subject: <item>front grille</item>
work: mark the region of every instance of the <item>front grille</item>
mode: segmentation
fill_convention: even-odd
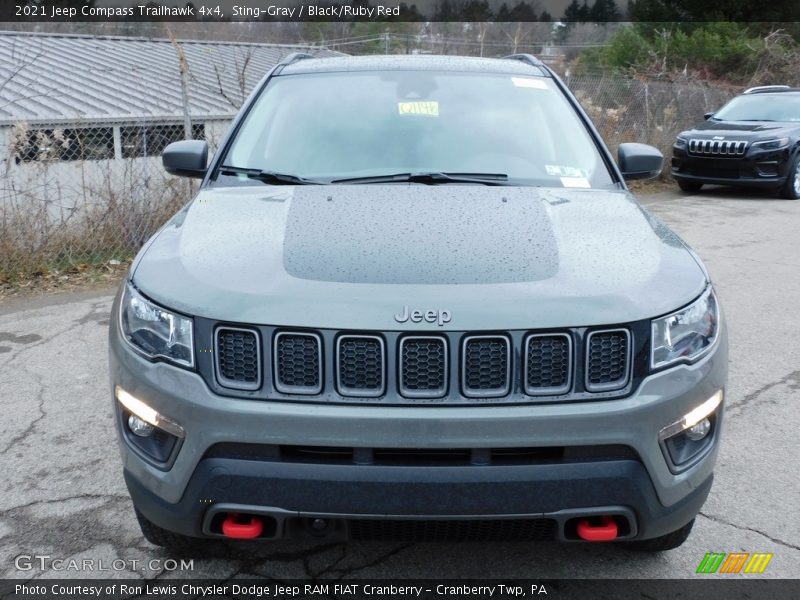
[[[362,403],[367,399],[383,404],[465,405],[492,402],[514,404],[590,400],[594,397],[618,397],[629,392],[647,370],[650,324],[649,320],[623,327],[609,325],[607,329],[576,328],[553,331],[515,331],[473,334],[456,331],[362,333],[331,330],[297,329],[217,323],[206,324],[198,318],[196,355],[199,374],[221,395],[300,402]]]
[[[527,338],[525,344],[525,392],[529,395],[553,395],[564,394],[570,390],[572,366],[572,350],[571,337],[566,334],[534,334]]]
[[[403,337],[400,342],[400,360],[399,387],[401,395],[411,398],[440,397],[446,395],[448,376],[448,361],[446,340],[442,337],[426,336]]]
[[[375,397],[383,395],[385,388],[384,376],[385,370],[385,356],[383,339],[377,336],[363,335],[345,335],[338,338],[336,347],[337,365],[337,385],[339,393],[344,396]]]
[[[220,385],[234,389],[247,390],[254,390],[259,388],[261,384],[260,361],[260,346],[258,334],[254,330],[226,327],[216,329],[215,358],[217,375]]]
[[[509,339],[503,336],[469,336],[464,339],[462,362],[462,382],[464,395],[468,397],[499,397],[507,395],[510,390],[510,344]]]
[[[322,347],[320,335],[309,333],[281,332],[275,335],[273,355],[273,365],[275,377],[275,388],[282,393],[319,394],[322,389],[321,365]]]
[[[622,329],[598,331],[591,332],[588,337],[587,346],[586,387],[588,391],[608,391],[622,388],[627,384],[630,366],[630,339],[628,330]]]
[[[353,519],[347,521],[350,536],[352,540],[367,541],[420,542],[502,541],[549,541],[555,539],[557,527],[555,520],[542,518],[527,519],[437,520],[405,519]]]
[[[688,143],[689,153],[695,155],[723,157],[738,157],[742,156],[746,153],[747,145],[747,141],[735,140],[691,139]]]

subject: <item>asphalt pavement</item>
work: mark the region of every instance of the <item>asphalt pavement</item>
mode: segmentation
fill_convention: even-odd
[[[633,553],[613,545],[555,544],[426,544],[274,542],[255,545],[218,544],[193,557],[192,568],[177,569],[167,558],[182,558],[147,543],[140,534],[123,481],[112,420],[107,373],[107,330],[112,290],[0,301],[0,577],[26,578],[79,577],[201,577],[262,576],[280,579],[307,577],[465,578],[487,576],[502,578],[691,578],[706,552],[769,552],[775,555],[762,577],[793,578],[800,577],[800,484],[796,470],[800,460],[798,395],[800,380],[800,202],[718,188],[690,196],[668,191],[642,197],[642,201],[695,248],[710,270],[727,317],[730,337],[730,373],[726,424],[714,487],[689,540],[680,549],[655,555]]]

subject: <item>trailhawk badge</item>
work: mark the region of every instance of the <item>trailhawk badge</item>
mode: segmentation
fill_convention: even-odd
[[[399,323],[405,323],[409,321],[413,323],[420,323],[424,321],[428,323],[435,323],[440,327],[451,321],[451,314],[449,310],[410,310],[408,306],[404,306],[401,312],[394,315],[394,319]]]

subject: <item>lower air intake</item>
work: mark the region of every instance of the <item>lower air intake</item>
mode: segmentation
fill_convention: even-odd
[[[348,521],[350,537],[354,540],[365,541],[418,542],[504,541],[544,541],[555,540],[557,528],[555,520],[542,518],[536,519],[440,520],[398,520],[358,519]]]

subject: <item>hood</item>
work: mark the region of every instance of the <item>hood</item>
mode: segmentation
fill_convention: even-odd
[[[797,130],[797,124],[791,124],[775,122],[741,121],[720,121],[708,120],[697,125],[685,133],[690,137],[703,137],[709,134],[724,136],[731,136],[737,139],[772,139]]]
[[[706,284],[705,273],[680,239],[625,192],[497,186],[391,184],[387,185],[285,186],[256,186],[205,189],[162,229],[140,256],[133,275],[135,285],[157,303],[184,313],[232,322],[321,328],[394,330],[436,328],[436,324],[397,322],[393,317],[406,311],[447,311],[451,320],[440,329],[459,330],[518,329],[613,324],[654,317],[673,311],[698,296]]]

